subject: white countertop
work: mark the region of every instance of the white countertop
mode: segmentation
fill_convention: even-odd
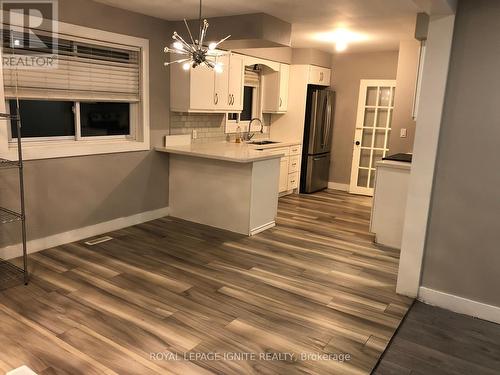
[[[243,143],[215,142],[213,143],[200,143],[178,146],[159,147],[155,148],[158,151],[168,153],[191,156],[241,163],[247,163],[271,159],[280,158],[285,155],[274,154],[264,151],[259,151],[256,149],[263,149],[285,147],[299,143],[276,143],[269,145],[252,145]]]
[[[387,168],[393,168],[400,169],[411,170],[411,163],[407,162],[396,161],[390,160],[381,160],[376,163],[377,168],[378,167]]]
[[[264,145],[258,145],[250,144],[250,143],[247,145],[255,149],[268,149],[286,147],[298,145],[300,145],[303,143],[300,141],[286,141],[286,142],[271,140],[276,142],[277,143],[273,143]]]

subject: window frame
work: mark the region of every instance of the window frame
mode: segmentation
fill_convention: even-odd
[[[58,21],[58,33],[80,40],[92,40],[93,43],[105,45],[109,44],[135,47],[140,49],[140,101],[130,103],[130,136],[114,136],[76,137],[52,137],[22,138],[23,146],[23,159],[31,160],[113,153],[143,151],[150,150],[150,122],[149,99],[149,40],[66,23]],[[16,143],[12,141],[10,126],[10,121],[0,119],[0,158],[16,160],[18,156]],[[4,97],[3,70],[0,65],[0,112],[7,113],[6,100],[13,99]],[[80,120],[75,113],[75,122]],[[40,100],[50,100],[47,98],[40,98]],[[3,53],[0,49],[0,60]],[[72,100],[76,102],[84,102],[77,100]],[[75,131],[80,130],[75,127]]]
[[[81,120],[80,103],[94,103],[90,101],[85,101],[55,100],[58,101],[69,102],[73,103],[74,122],[75,136],[60,136],[38,137],[22,137],[22,142],[37,142],[69,140],[77,141],[84,140],[105,140],[122,139],[131,140],[135,139],[136,129],[138,120],[137,116],[138,112],[138,103],[122,102],[100,101],[98,102],[113,103],[125,103],[129,104],[129,134],[119,135],[95,136],[81,136]],[[9,146],[17,147],[17,138],[13,138],[11,126],[7,125],[8,129]],[[11,100],[15,100],[15,98],[6,98],[6,113],[10,114],[10,107],[7,102]],[[21,100],[37,100],[46,102],[51,100],[37,99],[30,99],[18,98]]]

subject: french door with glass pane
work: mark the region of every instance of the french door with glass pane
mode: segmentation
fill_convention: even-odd
[[[396,84],[396,80],[361,80],[356,126],[353,155],[351,178],[349,191],[352,193],[373,196],[373,191],[375,180],[375,173],[376,163],[386,156],[388,149],[388,144],[391,128]]]

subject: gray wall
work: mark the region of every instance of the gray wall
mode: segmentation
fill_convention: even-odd
[[[341,54],[334,56],[332,60],[332,88],[337,94],[334,126],[330,175],[330,181],[349,185],[351,171],[353,147],[360,82],[361,79],[396,79],[398,56],[397,50],[388,52]]]
[[[500,3],[496,0],[477,0],[473,1],[460,1],[456,21],[449,76],[440,136],[427,242],[424,256],[422,286],[500,307],[500,294],[498,290],[500,283],[500,172],[499,164],[500,136],[500,117],[499,113],[500,87]]]
[[[166,155],[150,151],[31,161],[27,162],[25,170],[26,180],[27,215],[28,235],[29,239],[35,239],[110,220],[168,206],[168,159]],[[64,22],[150,39],[150,82],[151,138],[153,146],[161,144],[162,136],[168,133],[169,119],[169,87],[168,72],[163,66],[164,56],[162,50],[165,42],[169,41],[170,30],[167,23],[161,20],[110,7],[87,0],[59,0],[59,19]],[[15,172],[0,175],[0,203],[14,208],[17,203],[17,181]],[[7,230],[2,227],[0,246],[18,242],[19,238],[16,224],[11,224]]]
[[[420,47],[420,43],[414,40],[400,42],[399,52],[397,74],[396,78],[397,82],[395,101],[395,105],[393,114],[391,135],[389,141],[390,154],[399,153],[409,153],[413,151],[415,128],[416,124],[412,117],[418,66]],[[407,138],[400,138],[400,130],[403,128],[407,129]]]

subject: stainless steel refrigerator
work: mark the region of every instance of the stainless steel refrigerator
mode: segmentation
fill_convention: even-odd
[[[308,88],[304,135],[302,162],[301,183],[301,193],[311,193],[328,188],[330,162],[330,156],[332,139],[335,96],[335,92],[316,86],[309,86]]]

